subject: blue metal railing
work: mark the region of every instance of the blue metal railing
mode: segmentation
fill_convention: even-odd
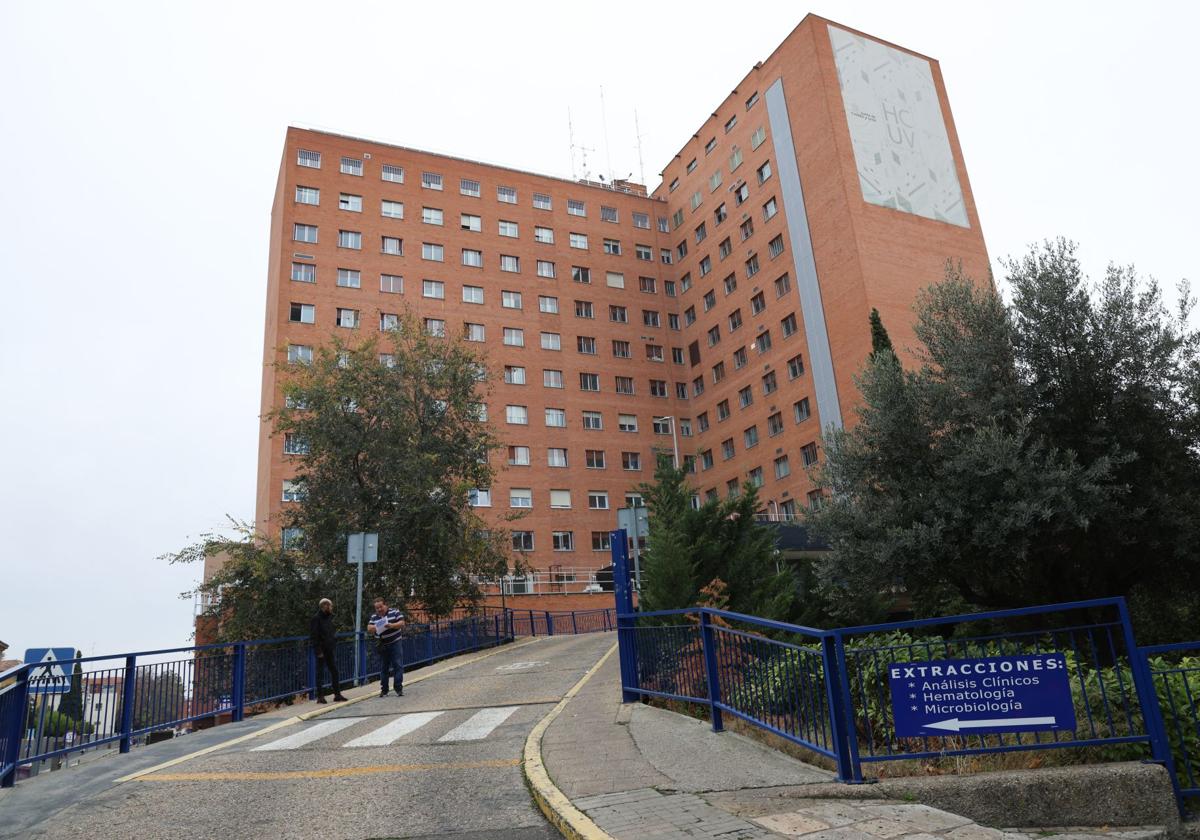
[[[1148,716],[1170,748],[1168,765],[1177,796],[1185,810],[1192,799],[1200,799],[1200,642],[1185,642],[1139,648],[1141,666],[1154,691],[1157,703]]]
[[[60,663],[68,671],[80,669],[66,695],[46,692],[55,678],[38,674],[27,664],[0,674],[0,785],[12,786],[20,766],[117,743],[122,753],[151,734],[202,719],[238,721],[258,707],[316,693],[316,659],[306,636],[289,637],[80,658]],[[417,666],[462,653],[493,647],[521,635],[557,635],[603,631],[615,627],[615,609],[576,612],[518,611],[485,607],[472,613],[456,610],[450,619],[410,625],[403,639],[405,667]],[[378,648],[364,635],[340,634],[335,651],[337,667],[345,682],[363,682],[379,676]],[[359,645],[361,672],[354,674],[355,644]]]

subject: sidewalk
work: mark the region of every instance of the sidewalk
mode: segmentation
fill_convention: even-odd
[[[855,787],[851,798],[833,798],[828,793],[832,775],[732,732],[714,733],[708,723],[644,705],[620,703],[619,658],[614,654],[594,673],[545,730],[540,742],[541,758],[552,783],[581,815],[556,820],[565,836],[623,840],[694,838],[745,840],[752,838],[801,837],[814,840],[1043,840],[1048,833],[1072,840],[1097,837],[1138,840],[1162,835],[1161,828],[1002,830],[981,826],[969,819],[913,802],[869,798],[869,788]]]

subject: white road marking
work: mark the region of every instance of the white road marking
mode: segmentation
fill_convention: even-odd
[[[348,717],[328,719],[317,723],[297,733],[259,746],[253,747],[251,751],[286,750],[298,748],[335,733],[365,719],[361,717]]]
[[[441,711],[415,713],[405,714],[370,732],[345,743],[344,747],[361,747],[382,746],[390,744],[401,737],[412,732],[441,715]]]
[[[496,667],[495,670],[501,672],[505,672],[527,670],[539,667],[548,664],[544,661],[519,661],[509,664]]]
[[[479,740],[485,738],[499,725],[521,707],[519,706],[486,708],[473,715],[466,721],[439,738],[439,742]]]

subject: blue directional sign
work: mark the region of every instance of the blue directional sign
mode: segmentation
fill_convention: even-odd
[[[897,738],[1056,730],[1074,732],[1076,721],[1065,656],[1060,652],[972,659],[952,659],[891,663],[888,670]]]
[[[23,662],[32,666],[29,678],[29,692],[35,694],[67,693],[70,688],[72,666],[68,663],[76,657],[75,648],[44,648],[26,649]]]

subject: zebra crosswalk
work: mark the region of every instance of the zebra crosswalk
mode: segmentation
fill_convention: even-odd
[[[388,746],[435,722],[460,717],[463,710],[442,710],[400,714],[333,748],[355,748]],[[356,725],[376,719],[371,717],[344,717],[327,719],[308,725],[302,730],[251,748],[255,752],[293,750],[312,745],[325,746],[318,743]],[[519,706],[485,707],[476,711],[435,739],[440,743],[475,741],[485,739],[522,707]]]

